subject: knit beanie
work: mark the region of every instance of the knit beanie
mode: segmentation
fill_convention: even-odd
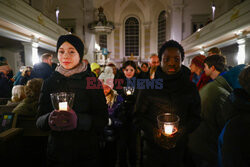
[[[192,59],[191,64],[194,64],[203,70],[204,68],[204,60],[207,58],[203,55],[200,55],[196,56]]]
[[[96,69],[100,68],[100,65],[96,63],[91,63],[91,70],[92,72]]]
[[[113,69],[112,67],[106,66],[104,72],[102,73],[101,74],[98,79],[102,81],[102,83],[108,86],[109,86],[112,90],[114,85],[113,82],[114,78]]]
[[[66,35],[64,35],[60,36],[57,42],[57,48],[56,53],[58,53],[58,50],[63,43],[67,41],[68,42],[75,47],[75,48],[79,54],[80,58],[80,63],[82,60],[84,51],[84,47],[83,43],[80,38],[74,35],[70,34]]]

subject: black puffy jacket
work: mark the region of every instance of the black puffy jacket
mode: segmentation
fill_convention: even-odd
[[[108,114],[105,96],[104,97],[103,89],[86,89],[87,83],[86,77],[93,77],[91,73],[87,71],[81,73],[75,74],[69,77],[66,77],[61,74],[57,72],[54,72],[49,79],[45,81],[42,87],[39,103],[39,113],[37,121],[37,127],[43,130],[50,130],[48,123],[48,118],[50,113],[53,109],[50,97],[50,93],[59,92],[75,92],[74,104],[72,108],[77,114],[78,120],[77,128],[71,131],[64,131],[60,132],[56,131],[51,131],[49,138],[48,145],[48,160],[58,165],[71,166],[76,166],[80,165],[87,166],[91,166],[93,161],[97,161],[98,149],[98,134],[102,132],[104,127],[107,123],[108,119]]]
[[[162,89],[157,89],[143,90],[138,93],[137,101],[135,107],[135,122],[138,128],[140,128],[144,133],[144,137],[149,146],[157,150],[166,151],[164,147],[160,147],[154,140],[154,130],[158,129],[157,120],[157,116],[164,113],[172,113],[176,114],[180,117],[179,128],[181,131],[180,138],[175,146],[183,150],[187,142],[187,135],[195,129],[199,125],[200,121],[200,109],[201,111],[200,97],[197,89],[195,85],[189,81],[190,72],[186,67],[182,66],[181,71],[176,74],[172,75],[167,75],[162,71],[160,67],[156,70],[156,79],[163,78]]]

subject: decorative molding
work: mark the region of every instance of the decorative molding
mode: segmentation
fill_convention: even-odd
[[[236,42],[238,36],[234,33],[241,31],[248,34],[248,33],[250,29],[250,1],[244,1],[244,2],[236,6],[232,9],[226,13],[204,27],[198,32],[196,32],[187,38],[183,40],[182,41],[181,43],[184,48],[185,52],[187,56],[195,54],[199,51],[201,47],[208,48],[215,46],[221,45],[226,46],[228,45]],[[233,15],[233,20],[231,19],[232,17]]]
[[[4,23],[0,28],[0,33],[6,31],[10,34],[12,34],[11,36],[17,37],[19,36],[21,38],[16,38],[16,40],[26,41],[30,41],[32,38],[32,36],[39,38],[39,42],[47,41],[47,43],[43,43],[41,46],[47,49],[51,50],[51,49],[55,50],[56,41],[60,35],[68,33],[67,32],[67,31],[45,16],[41,13],[39,12],[23,1],[19,0],[8,0],[6,1],[0,1],[0,22]],[[27,37],[31,39],[26,40],[22,40],[28,38]],[[51,46],[48,46],[48,42],[49,44]]]

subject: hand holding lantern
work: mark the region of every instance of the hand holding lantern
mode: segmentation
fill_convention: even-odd
[[[130,96],[128,95],[133,95],[134,93],[135,88],[133,87],[123,87],[125,95]]]
[[[51,93],[50,95],[52,103],[53,106],[55,110],[63,111],[67,111],[71,109],[72,109],[73,105],[74,98],[75,94],[70,92],[61,92],[57,93]]]
[[[180,120],[179,116],[176,115],[171,113],[165,113],[158,116],[157,115],[158,129],[158,136],[156,140],[158,144],[159,144],[164,147],[168,149],[173,148],[176,146],[176,141],[174,136],[176,136],[176,134],[178,131],[179,120]]]
[[[74,93],[61,92],[59,93],[54,93],[50,94],[51,99],[53,107],[54,107],[54,111],[52,111],[49,117],[49,126],[50,126],[52,130],[59,131],[72,130],[76,128],[77,124],[77,117],[76,113],[72,110],[74,98]]]

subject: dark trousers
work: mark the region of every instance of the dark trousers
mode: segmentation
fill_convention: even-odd
[[[143,167],[179,167],[183,166],[184,154],[184,148],[175,148],[167,150],[159,147],[160,146],[150,144],[150,146],[146,141],[144,144],[145,149],[144,147]]]
[[[100,156],[102,167],[115,167],[117,162],[117,141],[116,140],[114,141],[107,142],[109,141],[103,142],[103,145],[101,147],[101,154]]]
[[[140,149],[139,138],[139,134],[137,130],[136,130],[132,127],[129,127],[122,129],[120,132],[118,143],[118,151],[119,167],[126,167],[130,166],[131,167],[136,167],[139,162],[140,156]],[[129,162],[129,166],[128,164]]]

